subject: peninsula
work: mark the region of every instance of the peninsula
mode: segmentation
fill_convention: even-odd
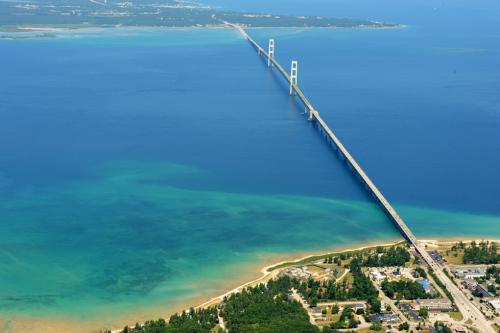
[[[397,24],[362,20],[313,16],[295,16],[266,13],[235,12],[216,9],[200,3],[177,0],[135,1],[126,1],[112,0],[94,1],[72,0],[64,1],[50,0],[41,2],[32,0],[14,2],[0,1],[0,31],[24,31],[31,29],[51,27],[56,28],[109,27],[123,26],[144,27],[168,27],[172,28],[189,27],[222,27],[226,21],[247,27],[359,27],[378,28],[395,27]]]

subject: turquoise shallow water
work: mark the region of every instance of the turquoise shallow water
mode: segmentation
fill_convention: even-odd
[[[5,223],[1,225],[2,243],[2,300],[0,306],[6,315],[21,313],[89,318],[107,315],[122,316],[140,308],[179,302],[186,298],[210,293],[210,288],[220,288],[217,279],[237,279],[238,272],[231,269],[265,259],[266,254],[321,250],[365,242],[388,242],[400,237],[377,207],[368,202],[293,195],[260,195],[183,189],[171,185],[172,180],[194,180],[207,176],[202,171],[177,165],[154,163],[123,162],[92,170],[92,179],[67,184],[42,193],[22,195],[3,201],[0,207]],[[447,237],[496,234],[499,217],[454,213],[401,205],[400,210],[404,216],[410,216],[416,233]],[[452,231],[444,232],[444,226],[453,226]]]
[[[236,280],[246,265],[267,261],[270,255],[299,253],[400,238],[396,231],[303,116],[301,107],[287,96],[284,84],[260,62],[251,48],[232,30],[205,30],[114,29],[64,32],[56,39],[8,41],[0,42],[0,58],[4,64],[0,88],[0,317],[9,319],[19,315],[74,318],[81,320],[127,316],[141,308],[170,305],[221,290],[220,279]],[[430,36],[429,30],[418,25],[399,30],[254,30],[250,32],[263,42],[272,35],[278,42],[278,56],[284,63],[300,55],[300,85],[419,237],[500,237],[499,180],[493,173],[500,167],[498,88],[498,36],[495,31],[471,41],[462,29],[452,33],[447,27]],[[464,140],[464,132],[470,133],[470,140]]]
[[[219,266],[250,263],[266,253],[295,252],[302,250],[316,250],[373,239],[387,240],[399,237],[375,206],[366,203],[287,195],[256,195],[182,189],[169,185],[172,178],[196,179],[201,176],[199,171],[184,167],[166,164],[121,163],[98,171],[94,179],[81,182],[71,182],[45,193],[21,196],[2,202],[1,209],[8,224],[2,225],[2,308],[16,311],[26,309],[39,313],[64,311],[68,313],[89,312],[88,305],[125,306],[132,301],[144,304],[195,295],[200,292],[199,280]],[[97,314],[104,309],[97,307],[89,311]],[[190,289],[189,284],[197,284],[195,290]]]

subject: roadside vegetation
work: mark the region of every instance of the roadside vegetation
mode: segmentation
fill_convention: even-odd
[[[463,242],[458,242],[454,244],[450,249],[445,252],[448,258],[449,257],[461,258],[461,264],[496,264],[500,263],[500,255],[499,250],[498,243],[485,241],[477,243],[476,241],[472,241],[469,245]]]

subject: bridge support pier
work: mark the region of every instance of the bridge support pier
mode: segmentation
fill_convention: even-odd
[[[294,92],[294,85],[297,85],[298,81],[298,61],[294,60],[293,59],[291,63],[290,82],[290,94],[291,96]]]
[[[275,43],[274,39],[269,39],[268,50],[268,67],[272,66],[271,59],[274,59],[275,55]]]
[[[308,120],[311,121],[313,120],[313,113],[316,111],[312,109],[309,111],[309,115]]]

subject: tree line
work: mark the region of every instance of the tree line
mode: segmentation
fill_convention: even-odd
[[[400,246],[394,246],[387,249],[383,249],[381,250],[377,249],[376,253],[368,256],[364,263],[364,266],[371,267],[396,266],[404,266],[406,262],[410,261],[411,257],[410,253],[404,247]]]
[[[219,316],[223,318],[224,323],[229,333],[320,333],[319,329],[310,323],[307,312],[300,303],[290,298],[291,289],[298,286],[299,282],[286,276],[277,279],[268,281],[268,283],[245,289],[241,292],[225,297],[221,305],[202,309],[193,309],[171,316],[168,322],[163,319],[148,321],[142,325],[137,324],[133,327],[126,327],[120,332],[125,333],[211,333],[219,323]],[[224,331],[219,327],[220,332]],[[110,333],[109,330],[103,333]]]
[[[147,321],[142,325],[137,324],[133,327],[126,326],[121,332],[124,333],[187,333],[210,333],[218,323],[218,309],[215,307],[208,307],[210,308],[191,309],[188,311],[184,311],[179,314],[175,314],[171,316],[168,322],[163,319],[153,320]],[[105,331],[105,333],[110,333],[110,331]]]
[[[496,264],[500,262],[500,254],[498,250],[498,245],[494,242],[480,242],[478,245],[474,240],[469,246],[465,246],[463,250],[464,250],[463,259],[462,258],[464,264]]]
[[[320,332],[318,328],[310,323],[308,314],[299,302],[291,300],[289,296],[292,288],[298,286],[298,281],[285,276],[270,281],[266,285],[262,284],[252,288],[248,288],[240,293],[230,295],[229,297],[225,298],[222,304],[220,313],[224,320],[229,333],[269,333],[273,332],[280,333],[292,332],[301,333],[315,333]]]

